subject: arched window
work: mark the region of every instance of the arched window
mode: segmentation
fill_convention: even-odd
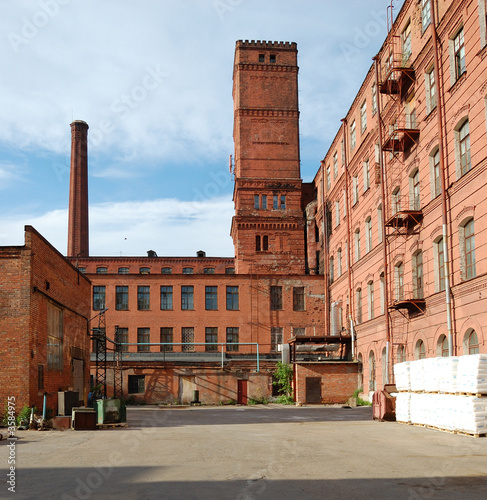
[[[360,250],[360,230],[358,227],[355,231],[354,235],[355,243],[355,261],[356,263],[359,259],[360,260],[361,255]]]
[[[368,318],[369,320],[374,319],[375,315],[374,307],[375,309],[374,300],[374,284],[372,280],[370,280],[367,284],[368,314]]]
[[[413,297],[416,299],[420,299],[424,298],[424,293],[423,270],[423,254],[421,250],[418,250],[413,256],[412,262],[413,266]]]
[[[460,260],[460,264],[461,276],[463,280],[467,280],[476,277],[476,267],[475,244],[475,234],[474,219],[470,217],[470,219],[461,224],[459,228],[459,238]]]
[[[392,195],[391,203],[392,201],[392,215],[394,215],[401,210],[401,196],[400,189],[401,188],[397,187],[393,190]]]
[[[415,359],[417,360],[426,358],[426,350],[424,342],[421,339],[417,341],[415,348]]]
[[[387,383],[388,383],[387,368],[388,368],[387,357],[387,351],[385,347],[384,347],[382,351],[381,358],[382,378],[382,383],[383,385]]]
[[[359,367],[359,388],[363,389],[363,357],[361,353],[359,353],[357,359],[358,359]]]
[[[372,223],[370,215],[365,221],[366,237],[366,253],[370,252],[372,249]]]
[[[429,158],[430,166],[430,183],[431,199],[433,199],[440,195],[441,190],[440,169],[440,155],[439,148],[435,148],[431,154]]]
[[[479,345],[478,336],[475,330],[469,328],[465,334],[463,344],[463,354],[479,354]]]
[[[402,262],[400,262],[395,265],[395,300],[400,301],[404,299],[404,266]]]
[[[415,169],[412,173],[410,177],[410,210],[420,210],[421,206],[420,197],[420,189],[419,170]]]
[[[342,272],[342,250],[340,246],[337,251],[337,260],[336,264],[337,272],[337,278],[341,276]]]
[[[359,288],[356,291],[356,314],[357,322],[358,324],[362,323],[362,290],[363,289]]]
[[[399,345],[397,349],[397,363],[401,363],[406,361],[406,350],[404,345]]]
[[[381,315],[385,314],[385,275],[383,271],[380,275],[380,305]]]
[[[376,389],[376,378],[375,355],[373,351],[371,350],[369,354],[368,364],[369,371],[368,369],[369,381],[369,391],[375,391]]]
[[[441,335],[438,340],[437,347],[437,356],[440,357],[448,357],[449,355],[449,344],[448,339],[445,335]]]

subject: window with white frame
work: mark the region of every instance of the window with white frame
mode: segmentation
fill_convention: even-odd
[[[385,275],[383,271],[380,275],[380,308],[381,314],[382,316],[385,312]]]
[[[406,27],[402,33],[402,56],[403,60],[402,61],[403,65],[408,61],[412,53],[411,36],[411,23],[408,23]]]
[[[370,252],[372,249],[372,221],[370,216],[368,217],[367,217],[365,221],[366,239],[366,253]]]
[[[441,191],[440,165],[440,153],[437,147],[432,153],[429,158],[430,164],[430,177],[431,195],[431,199],[433,199],[440,195]]]
[[[435,76],[435,68],[433,67],[428,71],[426,72],[425,77],[426,104],[427,112],[428,114],[437,107],[437,96]]]
[[[367,158],[363,163],[363,172],[364,192],[366,192],[370,187],[370,176],[369,165],[369,161]]]
[[[459,79],[466,71],[465,47],[464,40],[464,31],[462,27],[454,38],[452,42],[453,60],[453,80],[455,81]]]
[[[361,324],[362,322],[362,290],[361,288],[357,288],[356,293],[356,314],[357,324]]]
[[[420,339],[420,340],[417,341],[415,348],[415,359],[417,360],[426,358],[426,350],[425,346],[424,341]]]
[[[358,227],[355,231],[354,236],[355,257],[355,262],[359,261],[361,256],[360,249],[360,230]]]
[[[368,303],[368,318],[369,320],[374,319],[374,285],[373,280],[369,281],[367,285]]]
[[[394,271],[395,273],[395,300],[400,301],[404,299],[404,266],[403,262],[400,262],[395,265]]]
[[[418,250],[413,256],[412,263],[413,285],[413,297],[416,299],[424,299],[424,286],[423,263],[423,254],[421,250]]]
[[[474,219],[472,218],[462,223],[459,228],[460,267],[462,280],[467,280],[476,277],[476,268],[475,245],[475,236]]]
[[[383,240],[382,227],[383,229],[382,212],[382,204],[380,204],[377,208],[377,219],[378,237],[378,241],[380,244]]]
[[[352,179],[352,191],[353,205],[354,205],[358,202],[359,198],[359,193],[358,176],[354,175]]]
[[[362,104],[360,108],[361,126],[361,132],[362,134],[366,131],[367,127],[367,104],[366,99]]]
[[[463,354],[466,355],[479,354],[479,343],[478,336],[475,330],[469,328],[465,334],[463,342]]]
[[[331,189],[331,177],[330,166],[329,164],[326,168],[326,187],[328,191]]]
[[[424,32],[431,22],[431,9],[430,0],[422,0],[421,3],[422,3],[421,8],[421,15],[422,31]]]
[[[392,195],[392,200],[391,198],[392,206],[392,215],[394,215],[400,211],[401,209],[401,196],[400,189],[401,188],[397,187],[393,190]]]
[[[338,226],[340,223],[340,203],[338,199],[336,202],[335,200],[335,226]]]
[[[369,391],[374,391],[377,389],[376,374],[375,353],[371,350],[369,354],[368,362],[369,382]]]
[[[479,12],[480,37],[481,47],[484,47],[487,43],[487,0],[478,0]]]
[[[350,149],[352,150],[355,148],[356,144],[356,123],[354,119],[350,126]]]
[[[371,90],[372,98],[372,115],[375,115],[377,111],[377,86],[375,82],[372,85],[372,92]]]
[[[421,206],[420,193],[420,188],[419,169],[415,169],[411,175],[409,179],[410,185],[410,210],[420,210]]]
[[[456,132],[457,140],[458,160],[460,172],[460,176],[465,175],[471,168],[470,140],[469,126],[469,122],[467,119]]]
[[[340,277],[342,273],[342,250],[340,246],[337,251],[337,260],[336,264],[337,270],[337,277]]]
[[[330,284],[334,282],[335,277],[334,272],[334,258],[332,255],[329,260],[329,274]]]
[[[334,179],[335,181],[338,177],[338,155],[336,150],[333,155],[333,167]]]
[[[440,237],[434,241],[434,256],[435,278],[435,291],[438,292],[445,290],[445,271],[444,250],[443,239],[444,238]]]

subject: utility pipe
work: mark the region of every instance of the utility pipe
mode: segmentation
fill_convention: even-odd
[[[451,269],[450,271],[448,221],[447,199],[446,172],[444,160],[444,144],[443,113],[440,86],[440,73],[439,69],[440,61],[438,51],[438,39],[436,29],[436,10],[435,1],[431,1],[431,30],[435,64],[434,70],[437,89],[437,121],[439,140],[439,148],[441,196],[442,202],[442,224],[443,246],[444,264],[445,286],[445,295],[447,322],[449,352],[449,356],[454,356],[454,336],[452,316],[452,308],[450,284]]]

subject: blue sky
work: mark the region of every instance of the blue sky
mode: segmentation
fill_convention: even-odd
[[[0,54],[2,77],[0,136],[0,245],[23,244],[23,226],[30,223],[60,251],[66,253],[71,121],[78,118],[89,123],[90,255],[143,255],[151,248],[161,255],[193,256],[200,248],[212,256],[233,256],[233,246],[229,234],[233,205],[232,198],[233,184],[228,171],[228,156],[233,153],[232,71],[236,39],[291,41],[298,43],[301,161],[303,181],[311,181],[335,134],[386,35],[386,10],[389,0],[349,0],[345,2],[309,0],[110,0],[18,0],[2,3]],[[404,2],[395,0],[396,14]]]

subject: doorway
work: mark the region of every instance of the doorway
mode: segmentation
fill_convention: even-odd
[[[246,405],[248,401],[247,393],[248,385],[248,381],[246,380],[238,380],[237,403],[242,405]]]
[[[306,403],[321,403],[321,377],[306,377]]]

